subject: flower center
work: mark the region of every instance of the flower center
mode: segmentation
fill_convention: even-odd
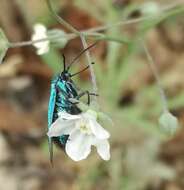
[[[90,128],[86,122],[83,121],[79,123],[78,122],[77,127],[80,131],[82,133],[90,135],[92,133]]]

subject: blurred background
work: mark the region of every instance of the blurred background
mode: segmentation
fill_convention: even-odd
[[[9,49],[0,66],[0,190],[122,190],[184,190],[184,184],[184,90],[184,1],[160,0],[161,1],[136,0],[51,0],[52,4],[59,15],[79,30],[85,30],[91,28],[142,17],[149,18],[139,22],[121,26],[115,26],[102,32],[104,37],[90,52],[95,63],[94,68],[100,95],[98,99],[101,109],[112,118],[115,126],[104,126],[111,134],[111,160],[107,162],[101,160],[94,149],[88,159],[80,162],[74,162],[62,151],[55,147],[54,156],[54,167],[50,165],[46,133],[47,129],[47,108],[50,90],[50,81],[52,76],[62,70],[62,53],[64,53],[68,62],[80,52],[83,48],[78,38],[71,40],[62,48],[51,47],[50,52],[39,57],[33,46],[20,47]],[[30,40],[34,24],[42,23],[49,29],[57,28],[68,32],[65,27],[61,26],[51,15],[44,0],[0,0],[0,26],[11,43]],[[157,86],[144,51],[139,40],[140,37],[144,39],[157,67],[168,101],[169,108],[172,114],[178,118],[180,127],[174,136],[167,136],[161,129],[158,123],[158,119],[162,112],[163,103],[160,98]],[[87,71],[76,77],[75,81],[80,88],[92,91],[89,72]],[[77,71],[87,64],[84,54],[73,67],[72,71]],[[88,44],[96,41],[95,37],[88,38]],[[179,2],[179,7],[173,4]],[[158,17],[158,13],[163,16]]]

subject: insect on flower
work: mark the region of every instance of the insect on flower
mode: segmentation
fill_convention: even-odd
[[[84,91],[80,93],[79,92],[73,80],[72,81],[72,77],[88,69],[89,65],[80,71],[76,73],[72,74],[69,71],[69,70],[74,62],[86,51],[96,45],[96,43],[94,43],[87,48],[80,52],[72,61],[67,67],[65,61],[65,57],[63,54],[63,71],[59,74],[54,77],[51,81],[51,85],[50,98],[48,108],[48,128],[50,128],[53,122],[55,122],[61,112],[66,112],[73,115],[80,114],[81,110],[77,107],[77,104],[69,100],[73,98],[79,100],[82,96],[87,95],[88,101],[87,99],[87,104],[90,104],[90,95],[97,95],[88,91]],[[58,137],[49,137],[49,144],[50,160],[52,164],[53,156],[53,142],[54,142],[60,146],[61,148],[65,148],[65,145],[68,139],[69,135],[62,135]]]

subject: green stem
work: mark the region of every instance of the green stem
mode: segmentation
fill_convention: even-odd
[[[71,39],[75,37],[71,35],[70,36],[68,35],[62,35],[64,36],[59,35],[51,38],[46,37],[48,38],[44,38],[37,40],[24,41],[20,42],[9,42],[8,46],[10,47],[8,48],[22,47],[32,45],[36,43],[55,40],[62,38],[62,37],[65,38],[67,37],[68,40],[72,40]]]
[[[132,19],[125,21],[120,21],[113,24],[109,24],[102,26],[97,27],[89,29],[83,32],[100,32],[105,30],[110,29],[117,26],[129,25],[134,24],[148,20],[159,18],[160,18],[160,22],[161,21],[169,17],[170,16],[174,15],[178,13],[183,12],[182,6],[184,5],[183,3],[176,2],[171,5],[166,7],[161,8],[160,12],[162,13],[156,15],[148,16],[145,17],[145,16],[133,19]],[[180,6],[180,9],[178,10],[174,10],[170,12],[167,11],[169,11],[174,8],[178,6]],[[163,12],[169,12],[164,15]]]
[[[63,38],[67,38],[68,41],[76,38],[78,36],[72,33],[70,33],[62,36],[61,35],[55,36],[51,38],[43,38],[38,40],[34,40],[18,42],[9,42],[8,45],[9,48],[15,48],[27,46],[34,45],[36,43],[42,42],[55,40]],[[128,43],[131,41],[124,39],[119,39],[115,37],[107,36],[103,34],[99,33],[87,33],[87,32],[82,35],[89,37],[93,37],[97,40],[106,40],[122,43]]]
[[[131,42],[131,40],[125,39],[121,39],[116,37],[105,35],[103,35],[99,37],[96,37],[97,40],[104,40],[111,41],[123,44],[127,44]]]
[[[88,64],[90,68],[91,73],[90,71],[93,87],[93,93],[97,94],[98,90],[96,82],[96,77],[95,76],[93,67],[91,63],[92,63],[92,60],[89,52],[87,49],[86,54],[86,58],[88,62]],[[88,47],[85,37],[82,35],[80,36],[84,49],[86,49]],[[96,99],[96,96],[93,96],[94,99]]]
[[[71,25],[68,23],[57,14],[53,8],[51,3],[50,0],[46,0],[47,5],[50,11],[57,21],[64,26],[70,31],[74,33],[79,36],[80,34],[80,32]]]
[[[163,112],[168,112],[168,108],[167,99],[164,91],[162,87],[159,75],[153,59],[145,43],[143,42],[142,42],[144,50],[146,54],[148,61],[149,64],[154,76],[156,80],[158,89],[160,94],[161,100],[162,98],[163,108]]]

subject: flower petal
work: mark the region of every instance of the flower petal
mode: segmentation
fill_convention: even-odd
[[[84,114],[86,118],[89,117],[87,118],[91,118],[95,120],[97,119],[97,112],[93,110],[89,109],[84,113]]]
[[[60,118],[58,118],[51,126],[49,129],[48,133],[46,134],[50,137],[53,137],[60,136],[64,134],[70,134],[75,126],[75,124],[73,120],[64,120]]]
[[[70,120],[80,119],[81,117],[80,113],[79,115],[73,115],[66,112],[61,112],[58,114],[60,118]]]
[[[110,136],[109,132],[104,129],[96,120],[92,119],[90,119],[89,122],[91,129],[93,133],[96,137],[96,138],[101,139],[106,139],[110,137]]]
[[[110,146],[108,141],[106,140],[99,140],[97,139],[93,141],[93,145],[96,146],[98,154],[99,154],[102,159],[108,161],[110,158]]]
[[[41,34],[42,33],[46,33],[47,29],[46,28],[43,24],[39,23],[38,23],[34,25],[34,29],[35,33]]]
[[[47,30],[45,26],[41,24],[36,24],[34,27],[34,32],[31,38],[34,41],[42,39],[47,38]],[[33,46],[37,48],[37,54],[41,55],[42,54],[47,53],[49,50],[49,43],[51,43],[47,40],[45,41],[41,41],[33,44]]]
[[[65,150],[69,157],[75,161],[79,161],[85,159],[90,154],[91,150],[91,137],[92,136],[81,133],[80,134],[80,130],[76,130],[78,129],[74,130],[73,131],[70,136],[66,144]]]

